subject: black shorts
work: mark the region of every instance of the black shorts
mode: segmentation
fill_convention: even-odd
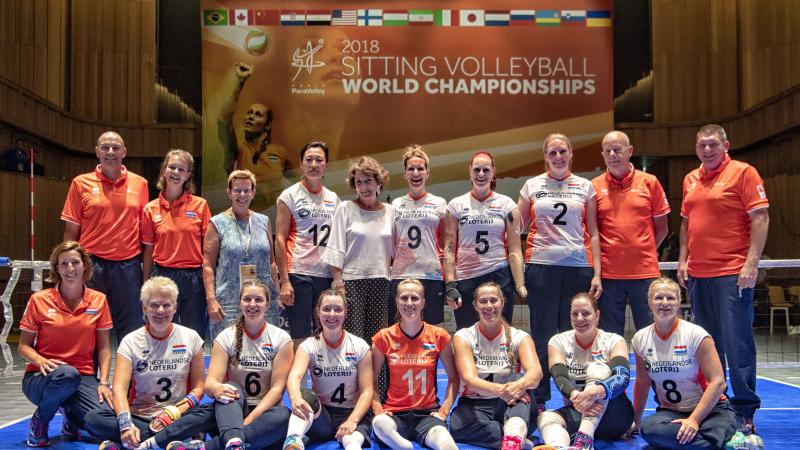
[[[347,420],[354,408],[341,408],[323,405],[319,416],[313,422],[307,434],[311,441],[328,441],[333,440],[340,425]],[[372,430],[371,422],[372,418],[371,412],[368,411],[358,424],[355,430],[361,433],[366,438],[361,447],[371,447],[370,437]]]
[[[411,410],[407,411],[393,412],[391,417],[397,425],[397,431],[403,438],[415,441],[422,446],[424,446],[425,437],[432,428],[439,426],[447,427],[446,423],[442,420],[436,417],[429,415],[433,412],[437,411],[438,407],[426,410]]]

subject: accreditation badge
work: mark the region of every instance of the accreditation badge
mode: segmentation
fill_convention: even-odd
[[[240,286],[240,290],[245,282],[252,281],[257,279],[257,270],[256,265],[252,264],[239,264]]]

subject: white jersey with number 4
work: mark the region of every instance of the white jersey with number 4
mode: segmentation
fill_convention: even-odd
[[[446,214],[447,202],[442,198],[429,193],[418,199],[413,199],[408,194],[393,200],[392,205],[395,209],[395,230],[396,240],[394,256],[391,271],[392,279],[401,279],[410,278],[434,280],[442,280],[442,243],[439,238]]]
[[[312,389],[323,405],[344,408],[354,408],[360,394],[358,380],[358,365],[370,349],[369,345],[362,339],[345,331],[343,339],[337,347],[332,347],[322,338],[309,337],[300,344],[299,349],[305,352],[309,357],[309,366],[311,373]]]
[[[589,363],[596,362],[608,364],[610,362],[613,349],[623,338],[619,335],[598,329],[595,339],[585,347],[575,339],[575,331],[571,330],[554,335],[547,344],[556,348],[565,356],[565,362],[569,372],[570,379],[574,381],[577,390],[583,390],[586,382],[586,371]]]
[[[662,407],[683,412],[690,412],[697,406],[708,384],[696,358],[696,352],[703,339],[710,336],[703,328],[680,319],[678,325],[669,336],[663,337],[658,335],[653,325],[641,329],[633,336],[632,345],[637,357],[642,357],[648,374],[653,383],[658,402]]]
[[[448,206],[448,211],[458,222],[458,244],[456,258],[456,280],[464,280],[480,276],[494,271],[508,265],[506,230],[506,222],[510,213],[516,208],[516,204],[507,196],[493,192],[485,201],[479,201],[468,192],[452,200]]]
[[[228,379],[241,385],[246,391],[248,405],[257,405],[270,388],[274,358],[284,346],[292,342],[288,332],[265,322],[265,327],[255,336],[250,336],[245,331],[242,335],[242,346],[239,360],[237,364],[231,364],[236,352],[236,331],[235,326],[229,327],[222,331],[214,341],[229,355],[228,373]]]
[[[319,192],[311,193],[301,181],[282,191],[278,199],[286,205],[291,214],[288,235],[286,241],[286,257],[289,273],[319,277],[330,278],[331,274],[327,264],[322,263],[324,252],[330,235],[331,223],[335,210],[340,201],[338,195],[323,186]]]
[[[520,376],[519,353],[518,349],[522,341],[529,334],[512,326],[510,330],[511,338],[511,351],[517,363],[515,367],[511,367],[509,363],[507,340],[503,328],[495,337],[489,337],[484,334],[477,323],[472,326],[458,330],[455,335],[466,342],[472,350],[478,377],[491,382],[502,384],[509,383]],[[497,398],[497,396],[485,395],[470,391],[462,381],[460,389],[461,395],[470,398],[484,399]]]
[[[525,259],[526,263],[580,267],[591,266],[592,261],[589,244],[589,239],[585,226],[585,216],[588,203],[594,201],[595,191],[591,181],[572,174],[562,180],[556,180],[545,173],[526,181],[519,194],[530,203],[530,211],[531,223],[526,246]]]
[[[202,351],[203,341],[194,330],[173,323],[172,329],[167,337],[160,339],[153,337],[145,327],[140,328],[125,336],[117,349],[118,355],[131,361],[132,373],[130,410],[132,414],[143,417],[151,417],[167,406],[174,405],[187,395],[191,362],[195,355]]]

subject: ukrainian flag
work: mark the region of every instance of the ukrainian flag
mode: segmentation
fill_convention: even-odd
[[[537,10],[535,14],[536,26],[559,26],[561,19],[560,10]]]
[[[587,13],[586,27],[611,27],[612,24],[611,19],[611,12],[607,10],[588,10]]]

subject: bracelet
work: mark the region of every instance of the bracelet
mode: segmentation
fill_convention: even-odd
[[[332,287],[336,289],[337,288],[343,287],[345,283],[344,284],[344,280],[340,279],[338,280],[337,280],[332,283]]]
[[[118,426],[121,433],[127,430],[131,429],[135,426],[132,421],[130,411],[122,411],[117,417]]]
[[[201,401],[192,393],[194,392],[189,392],[185,397],[189,404],[189,409],[193,408],[198,405]]]
[[[110,382],[99,382],[99,386],[104,386],[110,389],[112,389],[112,383]]]

